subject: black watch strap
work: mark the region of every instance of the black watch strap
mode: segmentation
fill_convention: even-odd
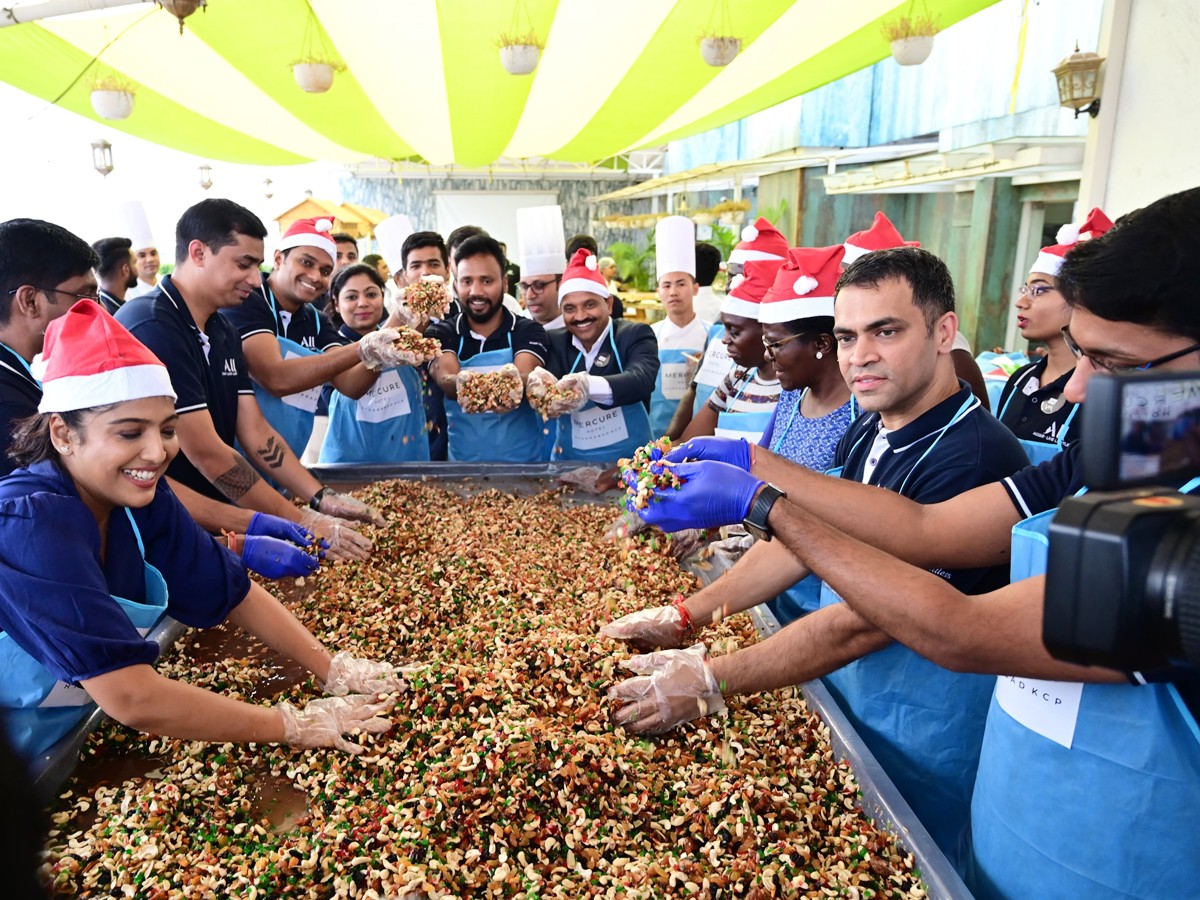
[[[758,493],[747,516],[743,521],[743,525],[751,535],[757,539],[767,541],[772,540],[772,532],[768,524],[768,518],[771,510],[778,499],[787,496],[785,492],[771,484],[766,484]]]
[[[309,506],[315,511],[319,511],[319,505],[326,494],[330,492],[330,487],[322,486],[313,496],[309,502]]]

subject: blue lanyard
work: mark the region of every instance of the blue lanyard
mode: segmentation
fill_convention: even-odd
[[[9,352],[20,364],[24,369],[28,376],[31,382],[41,389],[42,384],[33,374],[30,364],[19,354],[5,343],[0,342],[0,347]],[[5,367],[19,375],[20,373],[6,365]],[[0,365],[4,365],[1,361]]]
[[[277,304],[273,293],[265,279],[262,285],[262,289],[270,303],[275,324],[277,338],[283,338],[287,339],[285,334],[280,334],[280,318]],[[306,306],[313,313],[317,334],[320,331],[318,314],[314,308],[306,304],[302,304],[302,307]],[[316,336],[314,335],[314,345]]]
[[[465,344],[465,335],[460,335],[460,340],[458,352],[458,356],[461,361],[462,354]],[[510,351],[512,348],[512,331],[510,330],[507,334],[507,346]],[[483,347],[485,344],[488,338],[484,338],[481,342],[478,356],[484,353]],[[497,352],[495,351],[485,351],[488,352]]]
[[[777,453],[782,446],[783,439],[789,434],[796,417],[799,413],[804,398],[810,389],[806,387],[792,410],[782,431],[776,430],[772,436],[772,445],[769,449]],[[854,421],[858,415],[855,397],[851,394],[850,401],[850,422]],[[857,447],[858,442],[853,446]]]
[[[623,373],[623,365],[613,335],[613,326],[611,318],[606,334],[612,347],[613,353],[617,363],[619,371]],[[585,359],[584,354],[581,350],[571,368],[571,372],[574,372],[580,361]]]
[[[909,470],[896,492],[902,494],[910,478],[924,460],[935,447],[948,430],[958,423],[968,414],[980,405],[978,398],[971,394],[963,403],[950,421],[935,432],[937,436]],[[853,444],[848,454],[847,458],[856,450],[870,433],[870,429],[866,429]]]

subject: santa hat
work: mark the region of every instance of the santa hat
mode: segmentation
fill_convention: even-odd
[[[373,230],[375,239],[378,244],[380,252],[392,273],[401,273],[404,269],[403,244],[415,230],[408,215],[398,214],[387,218],[375,225]]]
[[[309,218],[297,220],[286,231],[277,249],[281,251],[298,247],[308,247],[318,249],[327,253],[332,264],[337,258],[336,244],[330,235],[333,228],[333,221],[328,218]]]
[[[872,225],[869,229],[855,233],[848,237],[844,243],[844,256],[842,265],[847,266],[869,252],[906,246],[919,248],[919,242],[904,240],[898,231],[882,211],[877,211]]]
[[[768,325],[818,316],[834,316],[835,287],[840,276],[840,268],[845,250],[843,244],[819,248],[790,248],[788,259],[777,271],[773,284],[761,303],[759,321]]]
[[[598,261],[595,255],[585,248],[579,248],[567,265],[559,289],[559,296],[564,297],[573,291],[586,291],[607,298],[611,296],[605,280],[598,270]]]
[[[38,407],[39,413],[66,412],[150,397],[167,397],[176,400],[168,371],[159,359],[94,300],[79,300],[66,314],[51,322],[46,329],[43,352],[34,358],[32,369],[35,376],[42,381],[43,395]]]
[[[1081,225],[1068,224],[1061,226],[1056,235],[1057,243],[1042,249],[1031,268],[1030,272],[1057,276],[1066,255],[1078,242],[1098,238],[1114,226],[1112,222],[1099,208],[1093,208]]]
[[[783,260],[787,257],[788,246],[787,241],[783,236],[767,219],[760,217],[754,224],[745,226],[740,234],[741,241],[730,254],[728,263],[743,263],[753,260]]]
[[[766,259],[746,261],[743,274],[734,278],[719,312],[750,319],[758,320],[762,300],[771,286],[778,270],[782,264],[782,260]]]

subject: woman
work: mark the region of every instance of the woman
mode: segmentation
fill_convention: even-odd
[[[286,742],[299,747],[332,746],[359,753],[341,734],[351,730],[386,731],[389,701],[372,696],[344,696],[312,701],[301,711],[284,702],[271,707],[248,704],[163,677],[153,669],[158,646],[142,637],[164,613],[191,627],[211,627],[228,620],[307,668],[335,694],[401,690],[404,685],[391,666],[329,653],[271,594],[249,581],[244,566],[191,519],[161,478],[178,450],[174,392],[165,366],[98,305],[85,299],[48,327],[40,370],[44,391],[38,414],[20,423],[9,454],[20,467],[0,483],[0,700],[10,737],[26,759],[49,747],[99,704],[111,717],[134,729],[178,738],[211,741]]]
[[[361,398],[354,400],[334,390],[329,401],[329,424],[319,458],[320,463],[353,463],[429,461],[430,453],[427,435],[422,376],[413,366],[399,366],[379,371],[373,385]],[[331,286],[333,305],[340,320],[339,334],[350,343],[377,329],[384,317],[385,282],[374,267],[360,263],[343,268],[334,276]]]

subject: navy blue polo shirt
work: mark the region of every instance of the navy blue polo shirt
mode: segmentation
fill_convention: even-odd
[[[869,483],[892,490],[923,504],[937,503],[982,485],[998,481],[1027,465],[1027,458],[1016,438],[973,397],[970,386],[960,380],[960,390],[900,429],[886,434],[886,445],[879,453]],[[842,478],[861,482],[882,423],[878,412],[862,415],[850,425],[838,446],[834,464],[843,466]],[[982,593],[1007,584],[1008,569],[1006,565],[979,569],[931,570],[965,593]],[[965,406],[967,410],[955,424],[950,423]]]
[[[1048,361],[1043,358],[1020,368],[1011,376],[1002,391],[998,402],[996,415],[1018,438],[1054,444],[1060,440],[1064,426],[1068,427],[1067,437],[1063,439],[1063,443],[1077,438],[1082,432],[1082,409],[1076,410],[1078,405],[1064,399],[1063,392],[1075,369],[1070,370],[1051,383],[1042,384],[1041,380]]]
[[[254,395],[241,347],[241,341],[232,324],[220,314],[211,315],[202,334],[170,276],[165,276],[155,291],[127,302],[115,317],[160,359],[168,369],[173,388],[177,395],[176,410],[180,415],[206,413],[210,416],[218,436],[232,448],[236,437],[237,407],[239,395]],[[180,451],[167,470],[169,476],[202,494],[223,501],[228,500]]]
[[[308,349],[323,352],[331,346],[341,346],[344,342],[332,325],[313,304],[303,305],[295,314],[288,314],[276,300],[273,306],[269,293],[269,285],[265,279],[264,284],[256,290],[239,306],[221,310],[221,314],[232,324],[243,341],[254,335],[263,333],[286,338]]]
[[[479,353],[505,349],[509,346],[509,336],[511,332],[513,353],[526,352],[532,353],[544,364],[549,355],[546,331],[542,325],[533,320],[515,316],[506,309],[502,309],[502,317],[499,327],[483,341],[471,335],[471,323],[469,317],[463,314],[434,322],[427,327],[425,336],[439,341],[443,350],[454,352],[461,362],[468,360]]]
[[[101,288],[98,291],[99,302],[113,317],[125,302],[118,299],[108,292]]]
[[[11,441],[12,429],[17,421],[37,413],[37,408],[42,396],[41,386],[29,371],[28,364],[14,351],[0,342],[0,476],[6,475],[13,470],[14,465],[6,454]]]
[[[1010,498],[1023,519],[1058,507],[1064,499],[1077,493],[1084,486],[1080,442],[1076,441],[1067,445],[1065,449],[1051,459],[1036,466],[1027,466],[1010,476],[1003,479],[1002,483]]]

